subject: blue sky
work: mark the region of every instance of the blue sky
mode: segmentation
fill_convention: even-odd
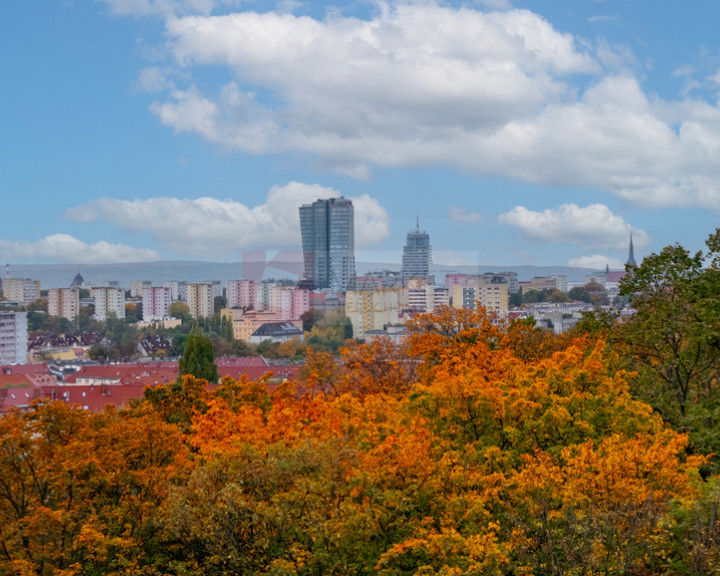
[[[340,193],[355,200],[357,248],[375,259],[396,259],[417,216],[430,235],[437,261],[506,265],[622,265],[632,231],[639,257],[676,241],[695,251],[716,227],[720,213],[720,53],[717,37],[720,1],[708,0],[691,9],[677,2],[628,0],[494,0],[483,2],[333,2],[201,0],[3,0],[0,4],[0,188],[3,192],[0,256],[3,262],[123,262],[164,259],[240,260],[244,250],[299,250],[298,204]]]

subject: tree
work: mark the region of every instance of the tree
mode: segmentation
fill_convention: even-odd
[[[634,393],[650,404],[675,428],[690,431],[691,448],[705,454],[720,451],[720,414],[717,409],[720,393],[717,382],[720,377],[720,272],[717,248],[718,231],[708,239],[709,252],[692,254],[678,244],[666,247],[658,253],[651,254],[621,281],[621,294],[628,296],[636,313],[620,327],[623,351],[631,367],[640,373],[633,386]],[[711,267],[703,268],[704,259],[710,259]]]
[[[189,375],[215,383],[218,381],[217,368],[214,361],[214,356],[212,344],[209,338],[199,334],[190,334],[187,338],[183,355],[179,363],[180,376]]]
[[[184,302],[177,301],[170,304],[168,309],[168,313],[170,317],[180,319],[183,323],[187,322],[191,320],[191,316],[189,306]]]
[[[142,314],[142,306],[134,303],[127,303],[125,306],[125,321],[129,323],[134,323],[140,321]]]
[[[569,289],[568,295],[572,301],[579,301],[588,303],[592,302],[589,291],[586,286],[577,286]]]
[[[221,296],[215,296],[214,299],[214,312],[215,314],[219,314],[222,309],[227,307],[227,300],[225,297]]]

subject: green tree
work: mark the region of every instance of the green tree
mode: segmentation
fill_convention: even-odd
[[[636,313],[621,326],[622,340],[631,365],[639,374],[633,388],[634,393],[654,407],[672,427],[690,432],[691,449],[705,454],[720,451],[720,421],[718,379],[720,375],[720,273],[718,253],[718,231],[708,241],[709,252],[692,254],[678,244],[666,247],[658,253],[647,256],[621,283],[621,294],[628,296]],[[703,262],[710,259],[710,268],[703,268]]]
[[[522,305],[523,301],[522,294],[518,291],[519,292],[514,292],[509,294],[509,303],[510,307],[518,307]]]
[[[577,286],[569,289],[568,295],[572,301],[577,301],[590,303],[592,302],[590,294],[586,286]]]
[[[204,379],[215,384],[218,380],[217,368],[214,361],[214,353],[210,339],[200,334],[190,334],[187,338],[185,345],[184,352],[179,364],[180,377],[190,374],[197,378]]]
[[[180,319],[184,323],[191,320],[191,316],[189,306],[184,302],[179,301],[171,303],[168,309],[168,313],[170,317]]]

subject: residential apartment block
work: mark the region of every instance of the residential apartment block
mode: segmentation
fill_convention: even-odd
[[[192,318],[203,318],[211,316],[214,312],[214,291],[212,283],[194,283],[186,285],[186,301],[189,307]]]
[[[28,335],[27,312],[10,312],[0,311],[0,364],[23,364],[27,362],[28,346]]]
[[[171,297],[173,301],[186,301],[187,283],[184,281],[164,281],[163,286],[171,289]]]
[[[375,330],[381,330],[386,326],[399,323],[402,301],[406,299],[407,290],[399,288],[385,288],[380,290],[364,291],[347,291],[346,296],[346,314],[353,326],[353,337],[364,339],[366,331]]]
[[[465,285],[458,284],[453,286],[451,300],[452,306],[456,308],[475,309],[478,307],[485,307],[488,311],[503,314],[507,314],[509,307],[509,287],[507,283],[503,282],[489,282],[481,277],[470,278]]]
[[[172,302],[172,290],[168,287],[146,287],[142,288],[142,310],[143,320],[146,322],[160,321],[169,317],[168,310]]]
[[[125,292],[122,288],[108,287],[93,287],[91,290],[91,295],[95,303],[95,312],[94,317],[96,320],[105,321],[112,312],[119,320],[125,318]]]
[[[143,297],[143,289],[147,287],[152,287],[152,281],[130,281],[130,293],[131,297]]]
[[[71,321],[75,320],[79,313],[80,307],[79,288],[75,287],[69,288],[52,288],[48,290],[48,315],[54,316],[63,317]]]
[[[5,299],[18,302],[22,305],[26,305],[40,298],[40,282],[29,278],[4,278],[2,283],[3,295]]]

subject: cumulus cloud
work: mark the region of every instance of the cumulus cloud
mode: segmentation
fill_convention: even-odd
[[[451,221],[459,222],[465,224],[471,224],[481,222],[483,218],[481,213],[470,211],[466,208],[448,207],[448,216]]]
[[[300,248],[300,234],[298,208],[301,204],[310,203],[319,198],[340,197],[339,191],[315,184],[291,182],[284,186],[275,186],[270,189],[264,203],[253,207],[230,199],[222,200],[206,197],[196,199],[156,198],[129,201],[107,198],[96,200],[68,210],[65,217],[80,222],[105,221],[118,228],[135,232],[149,232],[159,244],[183,256],[211,258],[226,257],[246,249],[271,249]],[[355,217],[355,242],[360,246],[379,241],[389,236],[389,215],[377,200],[367,195],[349,198],[353,201]]]
[[[498,175],[544,186],[603,189],[642,206],[700,206],[720,211],[720,109],[717,104],[689,98],[676,102],[648,97],[631,71],[638,66],[630,49],[602,42],[588,43],[556,30],[547,20],[528,10],[512,9],[503,1],[491,1],[492,8],[455,7],[432,1],[379,3],[377,13],[365,19],[334,12],[321,19],[281,12],[239,12],[211,15],[224,3],[211,0],[105,0],[117,13],[170,12],[166,20],[167,48],[178,76],[173,80],[147,71],[144,80],[148,87],[168,86],[150,107],[161,123],[178,132],[193,133],[224,148],[255,154],[295,152],[314,156],[320,167],[367,180],[373,168],[441,165],[485,175]],[[204,67],[226,67],[235,77],[222,87],[192,83],[193,70]]]
[[[624,262],[616,258],[598,254],[588,256],[584,256],[572,259],[568,262],[569,266],[585,268],[591,268],[597,270],[604,270],[608,265],[612,270],[624,269]]]
[[[54,234],[33,242],[25,241],[12,241],[0,239],[0,255],[6,261],[14,260],[19,261],[32,261],[46,263],[81,263],[86,264],[139,262],[160,260],[159,252],[149,249],[139,249],[121,244],[114,244],[104,241],[88,244],[70,235],[64,234]]]
[[[578,244],[591,249],[601,249],[624,250],[628,245],[631,233],[636,246],[646,246],[649,242],[649,237],[643,230],[633,229],[622,217],[615,214],[604,204],[594,204],[584,207],[573,204],[564,204],[557,207],[539,212],[530,210],[522,206],[518,206],[498,217],[501,222],[518,228],[525,239],[530,242],[538,241],[550,244]]]

